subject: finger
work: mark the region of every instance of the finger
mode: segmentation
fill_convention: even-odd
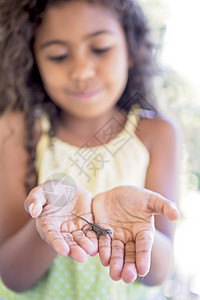
[[[48,230],[45,230],[43,236],[45,236],[44,240],[46,240],[49,245],[53,248],[54,248],[57,253],[62,256],[68,256],[69,252],[70,252],[70,248],[68,244],[65,240],[60,232],[54,228],[48,228]]]
[[[92,243],[94,248],[94,252],[91,254],[90,254],[92,257],[97,255],[98,253],[98,241],[96,233],[92,230],[88,230],[90,231],[87,231],[86,236]]]
[[[150,268],[151,254],[152,247],[154,239],[154,233],[151,231],[143,231],[139,233],[138,233],[136,237],[136,266],[137,272],[139,276],[144,276],[148,273]]]
[[[28,196],[25,200],[24,205],[25,210],[34,218],[38,217],[41,213],[46,202],[46,198],[44,194],[42,186],[38,186],[31,190],[31,191]]]
[[[69,255],[78,262],[84,262],[86,261],[88,256],[87,255],[85,251],[76,243],[72,235],[72,234],[66,232],[62,232],[63,237],[66,242],[69,246],[70,247],[70,251]]]
[[[82,230],[78,230],[80,231],[76,231],[72,233],[72,237],[73,235],[74,240],[86,253],[90,255],[97,251],[97,247],[96,245],[96,249],[93,243],[90,239],[86,237]]]
[[[103,266],[108,266],[110,262],[111,254],[111,240],[110,236],[106,235],[107,236],[103,236],[103,235],[99,237],[99,254],[101,262]]]
[[[127,243],[126,242],[125,249],[125,261],[122,273],[122,280],[127,283],[130,283],[136,280],[137,276],[137,272],[135,264],[136,259],[135,258],[136,253],[135,250],[135,243],[131,241]]]
[[[178,220],[179,216],[179,213],[175,205],[172,201],[170,201],[158,193],[152,192],[151,193],[148,204],[148,208],[150,208],[154,214],[155,213],[161,214],[164,216],[169,220],[171,221],[175,221]]]
[[[86,252],[92,256],[93,256],[97,255],[98,251],[98,242],[96,234],[93,230],[89,230],[83,237],[88,240],[87,241],[85,245],[85,241],[82,246],[83,246],[84,250],[86,250]],[[61,231],[66,232],[76,232],[80,229],[82,229],[78,232],[84,232],[85,230],[86,229],[90,227],[87,225],[82,228],[82,220],[80,223],[79,221],[75,223],[69,222],[64,222],[61,226]],[[88,250],[89,246],[92,249]],[[88,245],[89,241],[91,243]],[[79,244],[78,240],[77,243]]]
[[[113,280],[117,281],[121,279],[121,275],[124,263],[124,244],[119,240],[112,240],[111,249],[110,269],[110,276]]]

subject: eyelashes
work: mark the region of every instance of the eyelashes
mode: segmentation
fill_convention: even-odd
[[[53,56],[47,56],[48,60],[55,62],[62,62],[68,59],[70,55],[68,54],[63,54],[65,55]],[[95,48],[91,49],[91,51],[92,53],[98,55],[96,56],[100,56],[107,53],[108,52],[113,48],[111,47],[107,47],[103,48]]]
[[[108,47],[104,48],[96,48],[92,49],[93,53],[95,53],[100,55],[105,53],[111,50],[113,48],[111,47]]]
[[[65,55],[55,56],[50,56],[46,57],[48,58],[48,60],[56,62],[61,62],[67,59],[68,57],[68,56],[66,53]]]

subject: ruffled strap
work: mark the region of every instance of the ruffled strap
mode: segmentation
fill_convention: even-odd
[[[128,131],[130,133],[135,133],[137,127],[140,119],[140,108],[138,107],[132,107],[128,113],[127,120],[125,126],[125,128],[124,129]]]
[[[48,133],[50,129],[50,122],[47,114],[43,112],[41,115],[40,121],[41,119],[41,127],[42,133],[47,134],[48,134]]]

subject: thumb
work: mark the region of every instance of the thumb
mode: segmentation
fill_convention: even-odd
[[[43,207],[46,203],[47,201],[44,193],[43,186],[35,186],[37,187],[33,188],[25,200],[24,205],[25,210],[34,218],[38,217],[41,213],[43,209]]]
[[[167,199],[158,193],[152,192],[151,193],[149,198],[148,207],[154,214],[160,214],[166,217],[167,219],[171,221],[175,221],[179,219],[179,214],[178,210],[173,202]]]

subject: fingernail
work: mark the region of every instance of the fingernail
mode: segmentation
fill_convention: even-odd
[[[29,211],[30,215],[32,215],[32,211],[35,204],[33,203],[31,203],[29,207]]]

